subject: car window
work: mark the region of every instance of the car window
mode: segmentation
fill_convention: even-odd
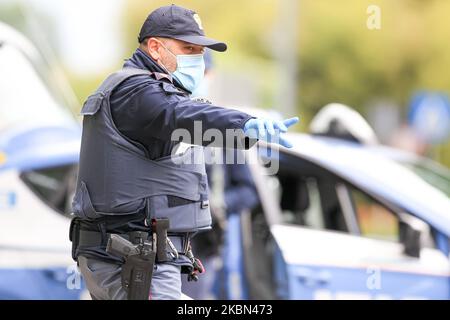
[[[54,167],[35,170],[25,171],[21,173],[20,177],[29,188],[34,193],[48,206],[53,209],[62,214],[67,215],[71,214],[71,204],[76,186],[77,165],[64,165]]]
[[[314,177],[284,176],[282,173],[279,177],[282,192],[281,197],[281,204],[284,222],[292,224],[296,224],[308,226],[318,229],[324,229],[325,225],[323,217],[323,211],[321,203],[321,199],[317,181]]]
[[[277,175],[279,183],[279,196],[280,206],[283,214],[282,218],[284,223],[299,225],[317,229],[332,230],[336,231],[349,232],[336,191],[336,185],[339,179],[328,171],[312,163],[305,160],[289,154],[282,154],[280,158],[280,169]]]
[[[361,236],[374,239],[397,242],[402,242],[401,223],[413,224],[416,228],[418,223],[423,226],[421,240],[421,245],[428,248],[436,248],[435,231],[428,223],[409,213],[397,208],[388,208],[391,207],[375,199],[363,191],[353,186],[347,184],[359,228]],[[415,223],[411,219],[416,221]]]
[[[399,163],[416,173],[419,176],[428,183],[443,192],[450,198],[450,175],[449,171],[445,168],[439,166],[435,166],[424,162],[417,162],[413,163],[405,162],[401,162]]]
[[[399,239],[399,220],[396,214],[392,211],[388,209],[377,201],[367,195],[360,190],[353,187],[349,186],[350,194],[352,198],[357,219],[361,235],[366,237],[385,240],[398,241]]]
[[[307,190],[307,196],[309,200],[309,204],[304,210],[303,216],[304,214],[305,225],[309,226],[316,229],[325,229],[325,223],[323,215],[323,210],[321,202],[321,198],[318,184],[317,180],[313,178],[307,178],[304,182],[304,186]]]

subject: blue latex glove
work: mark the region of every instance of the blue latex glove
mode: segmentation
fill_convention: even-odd
[[[288,148],[292,148],[292,143],[280,135],[288,131],[288,128],[299,122],[299,117],[294,117],[283,121],[279,120],[274,120],[261,118],[257,118],[251,119],[246,122],[244,126],[244,131],[245,135],[251,138],[258,139],[270,142],[276,142],[281,145]]]

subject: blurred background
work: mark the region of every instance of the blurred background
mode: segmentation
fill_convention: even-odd
[[[296,213],[319,212],[326,218],[340,202],[339,214],[346,214],[339,186],[332,197],[321,189],[320,182],[325,176],[328,184],[336,182],[335,174],[342,178],[348,173],[348,186],[358,219],[355,235],[374,234],[383,239],[398,239],[405,247],[405,261],[416,256],[414,249],[420,233],[411,238],[403,223],[411,227],[410,219],[398,219],[404,212],[420,218],[429,225],[433,244],[428,246],[440,251],[442,256],[421,258],[414,270],[433,265],[441,268],[433,273],[441,278],[422,282],[412,279],[412,291],[393,298],[420,296],[419,284],[431,290],[430,298],[448,298],[450,270],[448,256],[450,248],[449,200],[450,190],[450,41],[450,2],[443,0],[262,0],[220,1],[178,0],[176,4],[195,10],[200,16],[207,35],[228,43],[227,53],[213,53],[214,66],[208,96],[215,104],[252,110],[266,116],[300,117],[300,124],[292,128],[300,133],[323,133],[323,123],[329,121],[326,115],[314,124],[313,120],[324,106],[331,103],[346,105],[358,112],[365,121],[341,108],[331,110],[331,118],[337,116],[354,136],[372,141],[371,129],[382,146],[394,147],[390,151],[376,149],[372,158],[336,142],[330,152],[316,147],[299,136],[298,149],[304,144],[307,162],[299,169],[290,169],[290,154],[281,159],[282,169],[275,180],[264,184],[252,172],[256,185],[273,186],[280,208],[271,211],[263,200],[264,190],[257,189],[262,207],[252,212],[248,222],[244,216],[228,222],[224,254],[237,264],[225,266],[230,283],[216,296],[228,298],[330,298],[330,292],[317,290],[312,296],[290,288],[301,295],[282,295],[284,286],[292,273],[309,289],[309,270],[278,266],[278,253],[273,247],[281,247],[286,265],[297,262],[282,250],[290,230],[272,231],[277,244],[269,246],[266,238],[263,251],[275,259],[269,271],[254,272],[262,279],[269,279],[267,272],[276,273],[277,284],[239,286],[233,291],[245,269],[245,261],[236,262],[236,252],[246,240],[238,230],[245,228],[247,222],[256,229],[264,219],[264,235],[268,226],[276,224],[268,212],[279,211],[282,221],[315,228],[313,222],[295,218]],[[138,46],[137,35],[146,16],[156,8],[173,2],[154,0],[0,0],[0,76],[0,213],[4,213],[0,227],[9,232],[0,232],[0,298],[82,298],[87,296],[74,264],[67,255],[70,245],[66,238],[78,156],[81,118],[79,112],[82,104],[108,74],[120,69]],[[400,162],[399,149],[418,156],[408,165],[429,183],[425,186],[399,169],[378,159],[379,154]],[[320,245],[304,255],[330,250],[325,236],[318,237],[305,231],[306,241]],[[333,157],[347,165],[325,174],[315,166]],[[354,234],[351,227],[345,227],[337,220],[316,228]],[[302,192],[312,189],[329,202],[314,208],[314,193],[309,193],[306,201]],[[321,270],[313,280],[314,284],[328,283],[332,270]],[[15,232],[28,224],[33,228],[26,239]],[[374,170],[359,168],[353,158],[372,166]],[[34,289],[20,290],[21,283],[35,283]],[[275,296],[262,294],[268,287],[279,293]],[[329,240],[351,249],[346,240]],[[41,240],[35,247],[29,247],[29,238]],[[353,248],[364,250],[373,245],[362,243]],[[48,207],[61,214],[55,220],[49,212]],[[399,281],[394,288],[401,288],[406,282]],[[367,184],[379,185],[374,192]],[[299,176],[298,181],[292,181],[293,172]],[[65,240],[54,246],[54,238]],[[391,250],[381,245],[378,252]],[[12,269],[15,276],[4,275]],[[55,251],[65,256],[56,258]],[[376,276],[378,261],[373,269]],[[341,274],[343,280],[352,278]],[[48,277],[54,280],[49,287]]]
[[[298,113],[302,119],[298,130],[304,130],[321,107],[330,102],[339,102],[350,106],[360,112],[371,124],[381,141],[388,144],[399,144],[425,154],[446,166],[450,165],[449,119],[440,130],[439,115],[423,114],[425,124],[413,124],[411,113],[414,98],[424,93],[448,95],[450,84],[450,75],[446,68],[450,63],[450,25],[446,17],[450,4],[443,0],[424,1],[416,0],[384,1],[345,0],[338,3],[334,1],[246,0],[237,4],[218,0],[202,1],[177,1],[176,3],[198,11],[208,35],[223,40],[229,44],[229,50],[224,54],[215,54],[217,76],[211,90],[217,104],[254,106],[279,110],[290,116]],[[82,102],[108,73],[121,67],[124,59],[129,57],[137,45],[137,35],[144,19],[153,8],[170,3],[166,1],[113,0],[77,1],[30,0],[26,1],[0,0],[0,19],[22,31],[42,51],[52,51],[55,55],[49,55],[69,79],[78,102]],[[380,8],[380,28],[369,29],[367,23],[373,12],[367,9],[374,4]],[[74,112],[78,112],[79,104],[73,104]]]

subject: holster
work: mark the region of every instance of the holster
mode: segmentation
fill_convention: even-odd
[[[123,288],[127,291],[128,300],[149,300],[150,291],[156,253],[151,250],[148,254],[142,255],[141,254],[128,256],[122,266],[122,270],[121,275]]]
[[[73,260],[77,262],[77,251],[79,243],[79,239],[80,223],[78,218],[73,218],[70,225],[69,232],[69,239],[72,243],[72,247],[71,254]]]
[[[123,258],[125,262],[122,266],[121,276],[122,286],[127,293],[128,300],[147,300],[149,299],[152,276],[156,257],[155,245],[152,241],[148,241],[150,234],[146,232],[138,232],[128,233],[130,241],[117,234],[111,234],[109,238],[106,250],[107,252]]]

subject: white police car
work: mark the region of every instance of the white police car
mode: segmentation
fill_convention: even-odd
[[[34,46],[18,32],[4,24],[0,23],[0,299],[76,299],[81,298],[83,285],[70,254],[70,243],[68,239],[68,232],[70,220],[67,216],[76,172],[75,168],[78,158],[81,131],[79,125],[67,110],[67,103],[52,91],[50,84],[52,80],[48,67]]]
[[[226,274],[226,297],[233,299],[424,299],[450,299],[450,263],[449,259],[450,215],[450,199],[445,193],[427,182],[404,164],[404,158],[389,156],[386,150],[382,151],[377,147],[323,136],[300,134],[287,134],[295,146],[291,149],[281,149],[269,156],[263,151],[263,158],[279,163],[279,172],[274,176],[261,176],[268,169],[253,163],[251,167],[262,204],[259,209],[230,217],[224,256],[224,270]],[[265,146],[260,143],[260,152]],[[428,165],[427,172],[433,172]],[[268,163],[269,171],[273,163]]]

